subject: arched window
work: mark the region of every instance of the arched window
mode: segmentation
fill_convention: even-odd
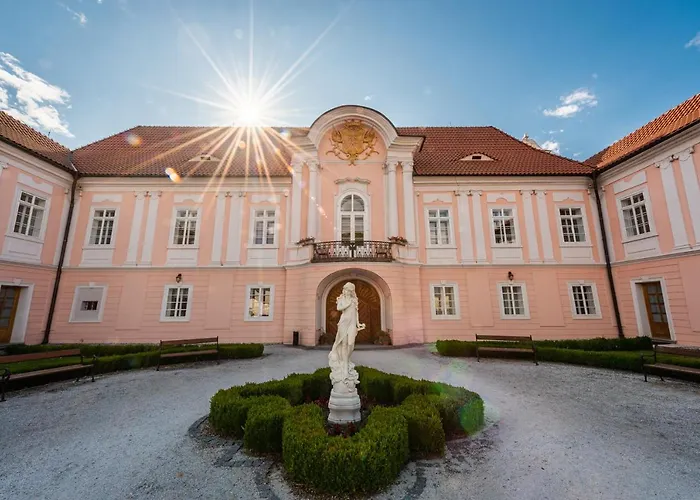
[[[364,200],[358,194],[349,194],[342,199],[340,206],[340,235],[342,241],[352,241],[358,243],[364,242],[365,222],[366,213]]]

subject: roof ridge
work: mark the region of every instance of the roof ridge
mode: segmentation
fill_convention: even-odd
[[[17,123],[21,126],[27,127],[29,129],[34,133],[38,134],[40,136],[44,139],[69,152],[71,150],[62,144],[56,141],[47,135],[43,133],[31,126],[14,117],[8,113],[4,111],[0,110],[0,113],[4,114],[11,120]]]

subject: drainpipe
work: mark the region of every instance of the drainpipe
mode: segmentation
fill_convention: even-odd
[[[603,215],[597,180],[598,176],[598,172],[595,172],[592,176],[593,188],[595,195],[597,209],[601,231],[602,240],[607,273],[612,298],[613,306],[619,338],[624,338],[623,330],[618,302],[612,270],[608,245],[605,222]]]
[[[51,299],[46,326],[43,337],[42,344],[48,344],[50,335],[55,308],[57,300],[61,276],[67,247],[74,209],[75,194],[79,177],[80,176],[74,166],[73,180],[70,193],[69,208],[63,236],[62,245]],[[69,163],[72,167],[72,151],[69,155]]]

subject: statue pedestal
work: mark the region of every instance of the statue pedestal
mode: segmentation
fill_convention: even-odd
[[[330,411],[328,419],[329,423],[335,423],[340,424],[361,421],[361,415],[360,410],[361,406],[360,399],[356,388],[348,389],[342,384],[339,384],[343,389],[334,387],[331,391],[328,407]]]

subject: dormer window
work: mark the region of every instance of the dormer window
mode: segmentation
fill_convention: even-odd
[[[493,161],[493,158],[490,157],[482,153],[474,153],[460,159],[460,161]]]
[[[221,161],[216,157],[210,154],[204,153],[203,153],[190,160],[190,161],[194,162],[211,161]]]

